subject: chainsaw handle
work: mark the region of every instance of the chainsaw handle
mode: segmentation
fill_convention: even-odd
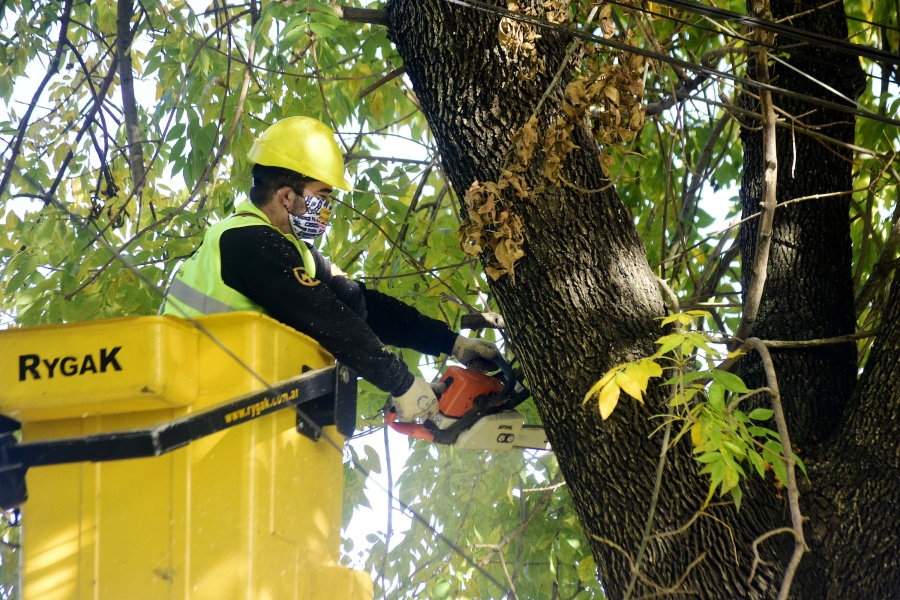
[[[496,397],[496,401],[505,400],[511,396],[516,384],[516,378],[511,366],[500,354],[494,359],[489,359],[499,367],[506,380],[504,387],[500,393]]]
[[[407,436],[431,442],[434,442],[434,434],[423,425],[417,423],[397,421],[397,414],[396,409],[392,408],[385,413],[385,420],[388,426],[398,432]]]

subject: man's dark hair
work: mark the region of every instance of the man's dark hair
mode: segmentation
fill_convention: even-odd
[[[314,179],[291,170],[280,167],[254,164],[252,171],[253,184],[249,192],[249,197],[252,203],[258,207],[265,206],[274,192],[285,186],[291,187],[297,195],[303,195],[303,189]]]

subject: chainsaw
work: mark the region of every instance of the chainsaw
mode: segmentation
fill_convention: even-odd
[[[508,450],[514,448],[551,450],[543,428],[539,426],[525,425],[524,418],[515,408],[530,397],[530,392],[518,382],[509,363],[499,356],[494,362],[500,368],[496,374],[490,375],[457,366],[448,367],[439,381],[446,387],[439,396],[439,411],[421,423],[402,422],[397,420],[397,412],[392,408],[386,414],[386,422],[395,431],[411,437],[462,449],[485,450]]]

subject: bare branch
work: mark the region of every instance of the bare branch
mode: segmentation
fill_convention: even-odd
[[[358,160],[382,162],[395,162],[407,164],[428,165],[432,163],[432,160],[426,160],[414,159],[400,158],[385,156],[381,156],[353,153],[344,153],[345,161],[348,162]]]
[[[363,23],[388,27],[389,25],[388,12],[384,9],[369,9],[357,8],[340,5],[336,8],[341,19],[348,22]]]
[[[754,557],[750,574],[747,580],[748,584],[754,579],[757,567],[761,564],[769,564],[768,562],[761,559],[758,548],[761,543],[767,539],[776,535],[784,533],[789,533],[793,535],[796,535],[795,531],[789,527],[782,527],[767,532],[756,538],[752,544],[752,549]]]
[[[505,329],[505,322],[502,315],[492,312],[476,312],[462,315],[461,320],[460,327],[464,329],[479,329],[484,328]]]
[[[405,67],[400,67],[393,70],[359,92],[357,98],[361,99],[392,80],[397,77],[401,76],[405,71]]]
[[[761,84],[760,93],[761,112],[763,116],[764,175],[761,208],[762,214],[757,239],[751,279],[747,292],[743,316],[735,337],[742,339],[748,337],[753,330],[758,313],[765,284],[773,231],[774,214],[777,203],[776,190],[778,167],[776,144],[776,117],[769,85],[768,58],[764,32],[758,30],[757,35],[761,43],[758,48],[756,59],[757,77]],[[769,3],[765,0],[757,0],[754,10],[760,14],[770,14]]]
[[[797,485],[795,469],[796,465],[780,395],[773,361],[766,345],[759,338],[750,338],[745,345],[754,348],[760,355],[765,372],[774,410],[774,416],[781,442],[785,463],[787,480],[786,485],[792,525],[795,536],[795,548],[786,568],[777,600],[786,600],[788,596],[794,575],[804,552],[808,551],[803,532],[803,517],[800,511],[799,500],[799,490]]]
[[[0,184],[0,197],[4,196],[13,172],[13,167],[18,156],[33,112],[46,86],[54,75],[58,72],[59,66],[66,43],[73,4],[73,0],[66,0],[62,13],[59,25],[60,31],[56,51],[44,77],[36,89],[28,108],[26,112],[20,121],[16,137],[12,145],[9,157],[6,164]]]
[[[144,160],[134,87],[132,56],[130,48],[133,40],[133,31],[131,27],[131,21],[133,14],[133,7],[132,0],[119,0],[117,11],[117,26],[116,53],[118,57],[119,74],[127,143],[127,155],[133,183],[132,196],[138,196],[145,182]]]

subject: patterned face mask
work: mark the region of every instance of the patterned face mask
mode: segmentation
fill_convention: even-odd
[[[292,228],[295,234],[298,238],[309,239],[314,239],[320,236],[325,232],[328,220],[332,214],[333,206],[331,200],[325,200],[314,197],[305,197],[307,208],[307,212],[300,216],[291,215],[290,219]]]

